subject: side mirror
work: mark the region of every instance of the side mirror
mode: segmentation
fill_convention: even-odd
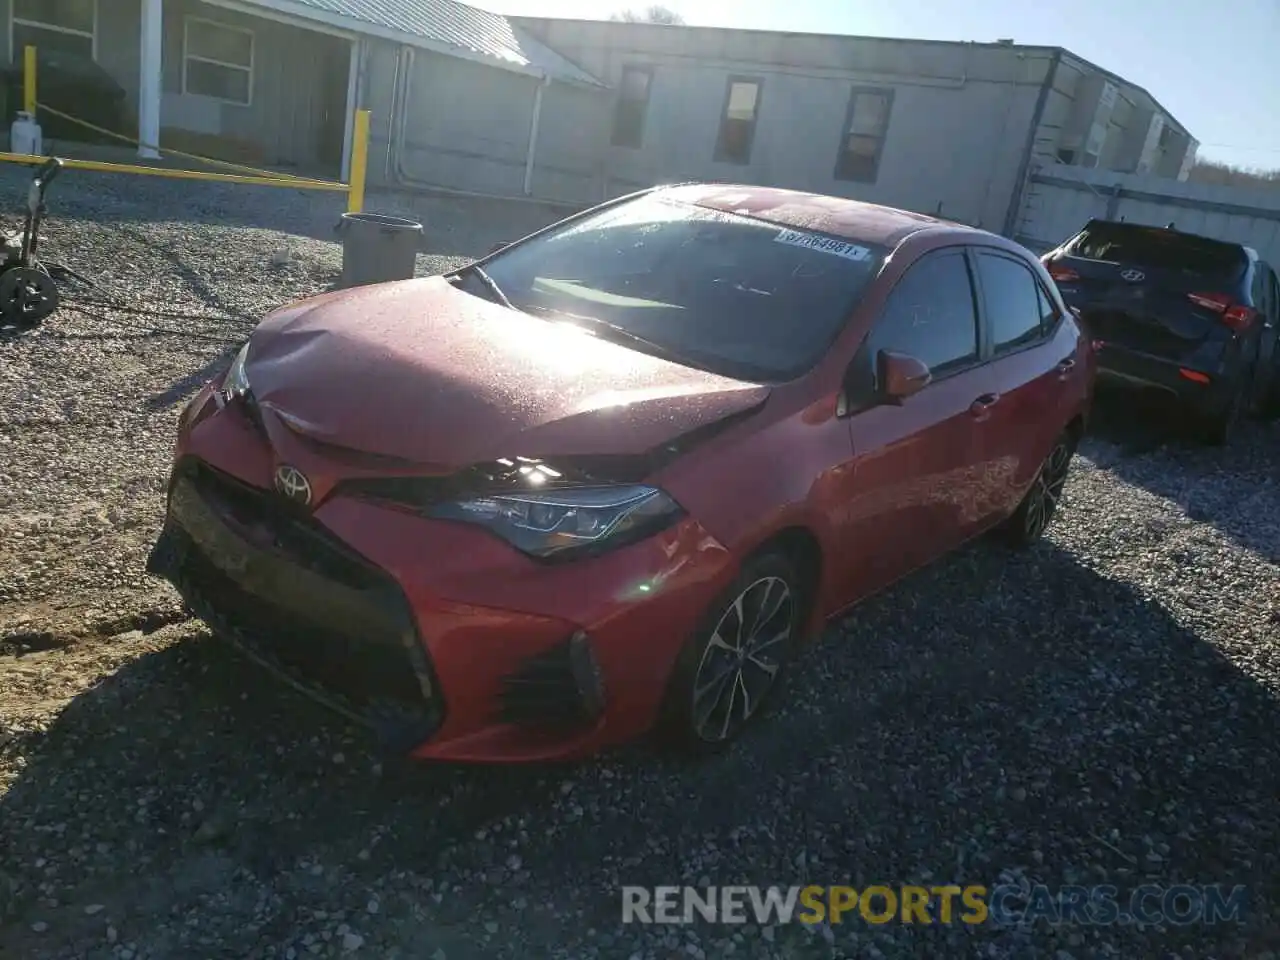
[[[490,255],[497,253],[511,245],[510,242],[499,242],[494,244],[493,244],[489,251]]]
[[[931,382],[932,376],[928,366],[917,358],[906,354],[883,351],[878,355],[878,380],[882,397],[887,403],[900,404],[907,398],[917,393]]]

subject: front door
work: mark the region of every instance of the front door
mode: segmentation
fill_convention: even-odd
[[[980,485],[975,469],[977,457],[973,403],[982,391],[977,312],[968,262],[961,248],[950,248],[928,254],[903,274],[851,366],[848,393],[855,492],[845,507],[841,525],[844,559],[843,595],[851,603],[941,555],[966,539],[973,526],[973,501]],[[929,385],[900,404],[885,403],[877,397],[876,358],[883,351],[908,354],[929,365],[933,378]]]

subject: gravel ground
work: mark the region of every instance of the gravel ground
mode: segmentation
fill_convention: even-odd
[[[182,613],[173,593],[141,572],[162,514],[162,491],[178,403],[222,363],[266,310],[335,281],[340,255],[326,233],[337,213],[332,198],[68,175],[52,191],[47,253],[98,282],[38,332],[0,346],[0,956],[52,958],[381,956],[422,958],[919,957],[1271,957],[1280,947],[1280,425],[1251,426],[1227,453],[1189,449],[1111,413],[1077,456],[1065,510],[1047,541],[1023,556],[978,543],[865,604],[828,635],[792,678],[786,706],[729,755],[690,766],[636,748],[574,768],[382,768],[344,724],[247,666]],[[1003,879],[1048,883],[1245,883],[1251,897],[1243,922],[1215,926],[1009,928],[905,925],[623,927],[619,922],[621,884],[998,883]],[[536,208],[376,197],[373,209],[424,216],[431,245],[419,268],[435,272],[554,216]],[[0,188],[16,204],[24,177],[9,175]]]

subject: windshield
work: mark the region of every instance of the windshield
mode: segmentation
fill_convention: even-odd
[[[1206,238],[1184,234],[1165,228],[1120,223],[1096,222],[1087,227],[1068,253],[1076,257],[1172,271],[1200,276],[1225,284],[1239,279],[1248,263],[1240,247]]]
[[[482,267],[514,308],[556,319],[578,320],[598,334],[691,365],[743,379],[775,381],[798,377],[821,358],[882,261],[883,249],[812,232],[798,231],[655,196],[647,196],[604,211],[501,253]]]

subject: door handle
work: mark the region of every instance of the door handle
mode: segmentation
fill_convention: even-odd
[[[969,409],[971,414],[978,419],[985,419],[989,416],[990,410],[1000,399],[1000,394],[989,393],[980,396],[973,401]]]

